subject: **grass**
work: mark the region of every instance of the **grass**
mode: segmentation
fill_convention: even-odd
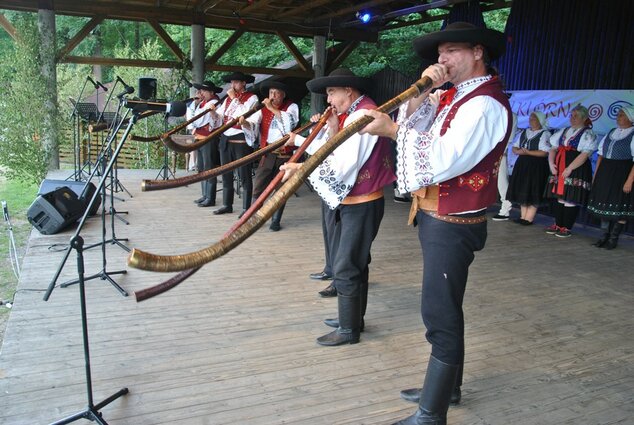
[[[4,176],[0,176],[0,201],[6,201],[20,262],[24,255],[31,227],[26,217],[26,213],[28,208],[37,195],[38,186],[33,184],[25,184],[20,182],[7,180]],[[10,245],[9,228],[8,224],[3,218],[2,223],[2,233],[0,237],[0,298],[3,302],[12,301],[15,293],[18,281],[13,272],[9,254]],[[1,342],[10,311],[4,304],[0,308],[0,340]]]

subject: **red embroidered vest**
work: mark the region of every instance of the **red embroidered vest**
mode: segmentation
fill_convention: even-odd
[[[487,156],[469,171],[461,175],[439,184],[438,213],[444,215],[467,211],[476,211],[487,207],[496,202],[498,194],[497,181],[500,161],[512,131],[512,112],[507,97],[503,92],[501,82],[495,77],[481,85],[473,91],[452,105],[442,126],[440,134],[444,136],[460,106],[470,99],[484,95],[492,97],[505,107],[507,111],[508,121],[507,130],[504,137]]]
[[[389,139],[380,137],[375,145],[370,156],[360,169],[353,187],[348,196],[358,196],[372,193],[381,189],[385,186],[394,182],[396,178],[394,171],[394,159]],[[373,100],[366,96],[359,102],[355,110],[364,109],[376,109],[377,107]],[[347,117],[347,113],[340,115],[340,129]]]
[[[265,107],[261,109],[262,119],[260,125],[260,148],[266,147],[268,140],[268,135],[271,124],[275,116],[275,114]],[[294,103],[289,100],[283,103],[278,109],[281,111],[286,111],[289,106]]]
[[[223,124],[227,123],[237,117],[227,114],[227,109],[231,103],[233,99],[230,99],[228,95],[223,103],[225,103],[224,110],[225,112],[223,116]],[[243,104],[250,98],[256,94],[249,92],[244,92],[237,96],[238,103]],[[237,122],[232,128],[239,130],[242,130],[242,128]]]

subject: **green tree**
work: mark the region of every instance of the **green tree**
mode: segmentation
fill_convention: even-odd
[[[46,88],[40,73],[40,63],[38,51],[38,38],[36,18],[34,14],[20,14],[13,23],[21,36],[8,50],[0,66],[0,80],[4,87],[3,95],[0,99],[0,170],[10,178],[39,184],[47,172],[49,154],[40,142],[40,138],[45,120],[45,111],[38,103],[37,93],[44,93]]]

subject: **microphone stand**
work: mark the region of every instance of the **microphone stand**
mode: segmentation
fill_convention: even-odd
[[[167,146],[163,145],[163,164],[154,180],[159,180],[159,176],[163,180],[169,180],[170,177],[175,178],[173,171],[169,167],[169,158],[168,154],[169,154]],[[164,131],[167,132],[169,128],[168,123],[169,114],[166,113],[164,117]]]
[[[85,366],[87,405],[85,409],[53,423],[52,425],[64,425],[82,419],[87,419],[103,425],[107,425],[100,410],[120,397],[130,392],[126,386],[97,404],[94,403],[93,396],[88,330],[85,290],[85,281],[94,277],[84,278],[83,238],[79,235],[87,219],[88,213],[105,186],[107,175],[112,169],[117,158],[133,126],[138,118],[138,114],[134,113],[120,142],[109,161],[99,182],[97,189],[93,195],[73,237],[70,239],[69,248],[53,279],[49,285],[44,296],[44,301],[48,301],[60,273],[73,248],[77,253],[77,267],[78,277],[82,327],[82,337]],[[127,293],[116,284],[122,295],[127,296]],[[121,127],[123,120],[118,125],[117,130]],[[125,270],[119,273],[126,273]]]

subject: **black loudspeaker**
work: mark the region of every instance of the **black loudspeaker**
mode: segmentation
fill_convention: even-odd
[[[138,95],[140,99],[145,100],[155,100],[157,91],[157,79],[150,77],[140,77],[138,80]]]
[[[45,179],[42,182],[38,191],[38,195],[43,195],[54,191],[62,187],[69,187],[86,206],[91,199],[95,192],[96,188],[94,184],[89,182],[87,183],[80,181],[57,180]],[[97,198],[88,215],[92,216],[98,212],[101,202],[101,194],[97,194]],[[80,197],[87,184],[88,188],[84,197]]]
[[[51,192],[38,196],[31,205],[27,212],[28,221],[41,233],[47,235],[57,233],[77,221],[84,213],[86,206],[70,188],[66,187],[62,187]]]

